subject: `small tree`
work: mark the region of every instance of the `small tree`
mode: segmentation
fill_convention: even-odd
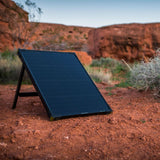
[[[33,2],[30,0],[26,0],[22,2],[16,2],[17,6],[25,10],[29,13],[29,21],[32,23],[29,23],[25,18],[21,18],[25,15],[19,15],[19,16],[18,20],[13,17],[12,20],[12,22],[10,24],[10,29],[12,29],[13,42],[13,46],[15,47],[17,46],[21,46],[21,48],[26,48],[29,44],[29,40],[34,34],[35,30],[39,24],[38,22],[39,22],[42,12],[43,13],[41,8],[38,7],[35,2]]]
[[[130,75],[130,81],[134,87],[141,90],[145,90],[152,89],[156,91],[156,95],[160,96],[160,49],[159,49],[155,52],[157,53],[155,57],[150,59],[148,63],[145,63],[143,60],[141,63],[135,64],[132,68]]]

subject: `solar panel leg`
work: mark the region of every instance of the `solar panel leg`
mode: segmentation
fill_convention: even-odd
[[[12,108],[13,109],[17,108],[16,107],[17,102],[19,93],[21,86],[22,81],[24,73],[24,68],[25,70],[23,63],[22,66],[19,78],[18,82],[15,96]]]

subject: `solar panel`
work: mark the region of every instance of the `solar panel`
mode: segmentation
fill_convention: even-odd
[[[49,117],[57,118],[70,116],[91,114],[102,113],[108,113],[112,111],[108,104],[106,102],[93,82],[78,59],[75,53],[57,52],[44,51],[26,50],[19,49],[18,54],[23,63],[23,64],[29,75],[48,113]]]

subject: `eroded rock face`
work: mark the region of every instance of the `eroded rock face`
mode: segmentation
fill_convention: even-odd
[[[144,58],[145,57],[151,57],[155,54],[155,50],[160,47],[160,23],[153,23],[151,24],[130,24],[116,25],[105,27],[100,28],[92,30],[89,32],[88,45],[90,54],[95,58],[104,57],[109,57],[119,59],[124,59],[128,61],[140,60]]]
[[[48,50],[70,50],[85,51],[87,50],[88,36],[88,32],[93,28],[86,27],[74,26],[70,26],[59,24],[40,23],[39,23],[37,27],[36,26],[34,34],[35,33],[32,37],[31,41],[32,41],[31,46],[33,49]]]
[[[88,34],[89,30],[93,28],[86,27],[72,26],[68,26],[59,24],[39,23],[32,23],[28,22],[28,13],[26,12],[22,9],[17,6],[14,1],[8,0],[0,0],[0,52],[2,52],[8,49],[12,50],[16,48],[23,48],[41,50],[62,50],[66,49],[73,50],[80,50],[85,51],[87,50]]]
[[[15,48],[23,48],[41,50],[68,50],[87,51],[91,54],[93,58],[108,57],[119,59],[123,59],[129,61],[140,60],[148,57],[152,57],[155,53],[155,50],[160,47],[160,23],[144,24],[130,24],[114,25],[95,29],[87,27],[69,26],[58,24],[36,23],[32,23],[28,22],[28,13],[23,10],[16,5],[13,1],[9,0],[0,0],[0,53],[7,49],[12,50]]]
[[[15,22],[19,23],[23,22],[22,21],[27,23],[28,21],[28,13],[23,10],[16,5],[13,1],[9,0],[0,0],[0,51],[7,49],[9,49],[13,48],[13,32],[16,28],[17,27]],[[15,36],[14,38],[16,38]]]
[[[10,0],[0,0],[0,21],[2,21],[8,23],[11,21],[13,21],[13,19],[16,19],[17,23],[19,21],[23,21],[23,20],[27,22],[28,20],[28,13],[16,5],[15,2],[14,2]]]

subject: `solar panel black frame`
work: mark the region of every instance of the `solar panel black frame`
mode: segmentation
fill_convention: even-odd
[[[24,67],[29,75],[30,78],[41,100],[43,104],[44,105],[50,119],[55,118],[53,119],[59,118],[63,118],[67,117],[83,115],[100,114],[104,114],[112,112],[111,108],[110,107],[104,99],[103,97],[96,86],[95,85],[86,71],[81,63],[77,57],[75,53],[65,52],[59,52],[43,51],[29,50],[19,49],[18,52],[18,54],[24,66]],[[103,102],[104,107],[102,111],[102,109],[100,109],[95,112],[96,111],[89,111],[85,112],[85,111],[77,113],[73,113],[57,115],[50,111],[52,107],[54,108],[54,106],[51,106],[48,105],[46,100],[38,84],[37,83],[31,70],[32,70],[28,65],[24,55],[25,54],[27,53],[28,54],[35,54],[37,53],[45,55],[50,54],[56,54],[54,55],[62,54],[66,56],[66,55],[70,55],[75,56],[73,57],[77,60],[76,64],[80,66],[83,71],[84,76],[86,76],[89,82],[95,89],[94,89],[97,95],[98,97],[99,95],[99,100],[103,101]],[[63,65],[62,63],[61,65]],[[73,67],[75,67],[74,65]],[[57,67],[56,69],[58,69]],[[92,110],[92,108],[90,109]]]

